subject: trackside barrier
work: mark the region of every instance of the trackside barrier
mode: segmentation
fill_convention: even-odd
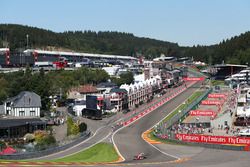
[[[231,150],[242,151],[250,151],[250,139],[245,138],[241,138],[237,139],[237,137],[214,136],[197,135],[193,134],[175,134],[174,131],[169,130],[170,127],[177,122],[181,120],[184,116],[188,114],[188,112],[196,107],[200,102],[201,101],[208,96],[208,95],[212,90],[213,89],[208,89],[205,93],[192,103],[189,106],[179,113],[173,116],[170,120],[165,123],[164,124],[160,123],[157,128],[157,129],[161,131],[157,133],[153,132],[154,136],[155,136],[163,140],[165,140],[173,143],[189,145],[196,146],[200,146],[208,148],[221,149]],[[219,143],[215,143],[207,142],[205,140],[210,141],[208,140],[214,141],[212,142],[216,141]],[[239,144],[234,144],[230,144],[230,142],[235,142],[237,143],[237,140]],[[200,140],[204,140],[204,142],[197,142]],[[225,144],[221,143],[225,140]],[[216,138],[218,140],[216,140],[212,138]]]
[[[172,139],[168,138],[170,139],[163,139],[172,143],[173,143],[185,145],[194,146],[198,146],[207,148],[218,149],[228,150],[243,151],[249,151],[249,147],[248,146],[244,146],[228,145],[214,144],[200,143],[190,142],[186,142],[178,140]]]
[[[91,133],[90,131],[86,131],[86,132],[82,134],[83,135],[72,142],[68,144],[66,144],[62,146],[52,147],[48,149],[40,151],[35,152],[17,153],[18,154],[2,155],[0,157],[0,159],[17,160],[26,159],[30,159],[45,156],[51,154],[56,153],[60,151],[65,150],[78,144],[85,140],[89,137]]]
[[[181,112],[177,112],[179,113],[175,115],[166,122],[164,122],[164,126],[163,128],[167,129],[171,127],[174,124],[179,121],[185,116],[189,113],[189,111],[197,107],[200,102],[201,101],[206,98],[208,94],[213,90],[211,89],[206,90],[199,98],[198,98],[194,101],[188,106],[183,110]]]

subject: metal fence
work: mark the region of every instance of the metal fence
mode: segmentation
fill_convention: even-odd
[[[173,90],[171,89],[167,90],[166,94],[163,95],[163,96],[156,98],[154,98],[154,100],[147,104],[144,105],[146,106],[143,106],[131,112],[130,116],[123,118],[123,122],[127,121],[144,111],[152,107],[161,102],[164,102],[164,100],[173,95],[177,92],[185,87],[185,85],[181,85],[183,86],[178,87]],[[165,105],[165,104],[166,103],[162,104]],[[160,105],[159,107],[161,107]]]
[[[174,124],[178,122],[181,122],[186,115],[188,114],[190,110],[194,109],[199,105],[200,101],[201,101],[207,97],[210,92],[211,94],[212,89],[209,89],[207,90],[199,97],[185,108],[183,110],[177,111],[179,112],[172,117],[166,122],[163,122],[159,125],[161,130],[167,129],[171,127]],[[184,105],[186,105],[185,102]]]
[[[19,154],[2,155],[1,154],[0,159],[17,160],[26,159],[30,159],[44,156],[55,153],[60,151],[65,150],[76,145],[85,140],[89,137],[91,133],[90,131],[86,131],[78,138],[72,142],[68,144],[62,146],[52,147],[48,149],[40,151],[34,152],[18,153]]]
[[[165,140],[172,143],[185,145],[190,146],[196,146],[208,148],[217,149],[231,150],[238,151],[245,151],[246,149],[246,147],[244,146],[238,146],[228,145],[214,144],[202,143],[190,142],[186,142],[174,139],[170,138],[172,139],[163,139]]]
[[[182,144],[187,145],[204,147],[209,148],[218,149],[233,150],[238,151],[242,151],[246,150],[246,147],[244,146],[224,145],[216,144],[201,143],[195,142],[186,142],[178,140],[175,137],[175,132],[171,130],[171,128],[174,124],[182,121],[185,116],[186,118],[186,116],[190,110],[194,109],[199,105],[200,101],[201,101],[206,98],[209,93],[211,93],[212,89],[211,87],[210,89],[206,90],[202,95],[189,105],[186,108],[179,112],[168,120],[167,122],[163,122],[156,126],[153,133],[154,135],[155,136],[163,140],[169,141],[169,142],[178,144]]]

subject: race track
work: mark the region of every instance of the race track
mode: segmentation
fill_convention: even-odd
[[[118,149],[121,154],[125,159],[124,163],[134,163],[133,156],[139,154],[137,153],[143,152],[147,155],[147,159],[139,161],[142,162],[163,162],[177,160],[175,159],[179,158],[174,155],[167,155],[161,152],[154,148],[142,139],[141,134],[153,126],[177,107],[181,104],[198,88],[200,83],[196,83],[196,84],[189,88],[179,95],[155,110],[150,113],[131,125],[128,126],[118,131],[114,136],[114,141]]]

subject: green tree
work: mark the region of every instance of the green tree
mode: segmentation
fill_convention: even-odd
[[[71,133],[72,135],[76,135],[79,134],[80,130],[78,124],[74,123],[71,128]]]
[[[68,115],[67,122],[67,136],[71,135],[72,133],[72,128],[74,124],[72,117],[69,117]]]
[[[131,84],[134,80],[133,73],[131,72],[126,72],[128,73],[124,73],[119,76],[119,78],[114,77],[110,79],[113,80],[111,81],[115,83],[119,86],[123,84]]]
[[[79,132],[83,132],[87,130],[87,124],[83,122],[79,124]]]
[[[0,105],[4,99],[5,100],[8,96],[8,84],[9,84],[7,80],[4,78],[0,78]]]

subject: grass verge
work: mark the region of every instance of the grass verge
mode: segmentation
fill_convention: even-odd
[[[193,101],[203,94],[203,93],[202,91],[198,91],[194,93],[186,100],[185,104],[182,104],[170,114],[169,115],[169,116],[164,119],[163,122],[165,122],[169,120],[181,110],[182,110],[192,103]]]
[[[202,91],[199,91],[195,92],[186,100],[184,104],[182,104],[172,112],[162,121],[163,123],[168,121],[175,115],[180,111],[178,110],[182,110],[189,106],[194,100],[201,96],[204,92]],[[164,143],[171,144],[169,143],[174,144],[179,144],[179,143],[172,141],[164,139],[157,138],[155,135],[154,137],[153,130],[147,135],[149,135],[148,137],[153,140],[158,141]]]
[[[0,159],[0,162],[6,162],[4,161],[13,162],[55,162],[87,162],[92,163],[111,162],[118,161],[119,157],[117,153],[112,144],[101,142],[103,143],[99,143],[91,147],[86,150],[80,152],[63,158],[52,160],[8,160]]]
[[[104,143],[99,143],[90,148],[81,152],[68,156],[60,159],[52,160],[54,162],[98,162],[113,162],[117,160],[118,160],[119,157],[112,144]]]
[[[225,82],[220,80],[211,80],[211,84],[214,86],[221,85],[225,85]]]

